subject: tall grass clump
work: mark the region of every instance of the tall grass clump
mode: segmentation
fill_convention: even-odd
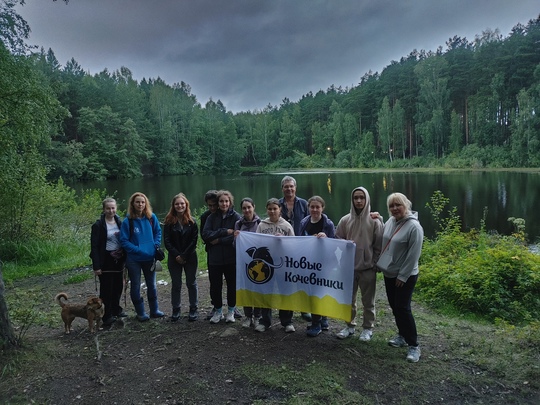
[[[447,210],[447,217],[442,219],[443,209],[449,202],[440,192],[435,192],[428,207],[440,227],[434,240],[425,240],[421,263],[421,274],[417,289],[420,298],[436,308],[453,308],[460,312],[476,314],[491,321],[502,320],[511,324],[526,324],[540,320],[540,262],[540,256],[533,254],[523,242],[524,228],[510,236],[490,235],[482,226],[480,230],[472,230],[466,233],[459,231],[460,222],[455,209]]]
[[[6,282],[31,276],[57,273],[68,268],[87,266],[90,261],[89,257],[90,245],[90,229],[93,222],[99,217],[101,210],[101,202],[105,195],[105,191],[91,190],[85,190],[79,198],[74,191],[61,183],[42,196],[41,207],[38,213],[32,218],[33,222],[31,226],[27,224],[28,218],[21,219],[21,223],[14,223],[11,232],[12,238],[3,238],[0,242],[0,254],[5,262],[3,277]]]

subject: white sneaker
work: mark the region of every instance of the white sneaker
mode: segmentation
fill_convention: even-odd
[[[421,353],[420,347],[419,346],[413,347],[415,346],[409,346],[408,351],[408,353],[406,357],[406,360],[409,362],[415,363],[419,361]]]
[[[285,329],[284,327],[286,333],[291,333],[295,332],[295,329],[293,325],[291,324],[287,325],[286,324]]]
[[[265,332],[267,328],[266,327],[265,325],[259,323],[255,328],[255,331],[260,332]]]
[[[359,340],[365,342],[367,342],[371,340],[373,333],[374,332],[370,329],[363,329],[359,337]]]
[[[225,322],[228,323],[234,323],[235,321],[234,310],[231,310],[227,312],[225,316]]]
[[[222,311],[222,309],[216,309],[213,316],[211,317],[210,322],[210,323],[215,324],[219,323],[224,317]]]
[[[252,318],[250,318],[246,317],[242,323],[242,327],[246,328],[250,328],[252,324],[253,323]]]
[[[355,328],[353,327],[347,327],[345,328],[336,334],[336,337],[340,339],[344,339],[354,334],[355,332]]]
[[[254,328],[258,328],[257,327],[259,324],[259,318],[255,318],[255,316],[252,321],[252,324]]]

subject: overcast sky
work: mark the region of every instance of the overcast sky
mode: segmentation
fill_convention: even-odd
[[[398,60],[415,49],[435,50],[456,34],[471,41],[486,29],[498,29],[505,38],[517,23],[525,25],[540,14],[540,2],[536,0],[299,0],[70,0],[67,5],[60,0],[26,0],[26,5],[17,9],[31,27],[30,43],[52,49],[62,66],[72,57],[87,71],[94,75],[106,68],[111,72],[123,66],[128,67],[136,80],[161,77],[169,85],[183,81],[190,85],[199,102],[204,105],[208,99],[221,100],[229,111],[260,110],[270,103],[278,106],[285,97],[295,102],[304,94],[326,89],[332,85],[346,87],[356,86],[367,71],[379,72],[393,60]]]

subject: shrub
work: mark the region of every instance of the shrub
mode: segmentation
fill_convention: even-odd
[[[420,266],[421,271],[417,290],[420,298],[436,308],[441,308],[450,306],[460,311],[474,313],[491,320],[499,319],[517,324],[540,320],[540,294],[540,256],[533,254],[523,242],[522,233],[506,236],[490,235],[483,229],[462,233],[457,230],[457,223],[450,210],[450,220],[435,219],[442,229],[433,241],[425,240]],[[437,191],[432,199],[432,213],[436,216],[442,214],[446,199]]]

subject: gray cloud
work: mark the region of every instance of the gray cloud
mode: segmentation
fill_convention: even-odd
[[[515,24],[538,17],[538,0],[521,0],[515,3],[504,0],[426,0],[404,1],[343,0],[331,1],[303,0],[233,0],[225,1],[94,0],[90,1],[72,0],[66,5],[59,1],[27,0],[25,6],[17,8],[33,29],[30,42],[53,50],[62,65],[72,57],[93,74],[106,68],[112,71],[124,66],[130,68],[136,79],[160,77],[168,83],[187,82],[203,106],[208,99],[220,100],[232,111],[261,109],[268,104],[277,105],[286,97],[294,101],[310,91],[324,90],[332,84],[343,87],[355,85],[368,70],[380,71],[393,60],[398,60],[415,49],[434,50],[455,34],[472,40],[486,28],[499,29],[505,36]]]

